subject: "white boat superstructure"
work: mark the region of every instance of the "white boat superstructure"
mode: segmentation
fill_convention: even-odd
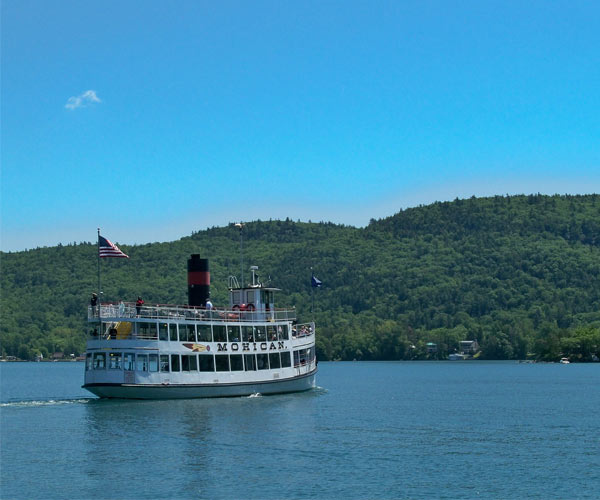
[[[257,282],[253,272],[253,282],[244,288],[236,286],[235,280],[230,280],[229,305],[225,308],[196,305],[138,305],[129,302],[102,303],[88,309],[88,319],[91,329],[87,344],[84,388],[100,397],[112,398],[161,399],[235,396],[303,391],[314,387],[317,364],[315,349],[315,326],[313,322],[297,324],[295,309],[275,309],[273,298],[276,288],[265,287]],[[207,301],[208,271],[191,271],[188,260],[188,291],[191,303]]]

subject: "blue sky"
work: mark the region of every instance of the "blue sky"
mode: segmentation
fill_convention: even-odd
[[[71,242],[95,241],[97,226],[111,240],[126,244],[174,240],[198,230],[234,221],[277,218],[336,222],[360,226],[409,206],[466,197],[526,193],[600,193],[600,3],[596,1],[305,1],[79,1],[2,0],[2,93],[1,250],[12,251]]]

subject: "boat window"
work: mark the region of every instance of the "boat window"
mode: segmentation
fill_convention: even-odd
[[[184,371],[190,371],[190,355],[182,355],[181,358],[181,370]]]
[[[109,353],[109,369],[121,370],[122,368],[122,353],[111,353],[113,352]]]
[[[169,372],[169,355],[160,355],[160,371],[163,372]]]
[[[269,369],[268,354],[258,354],[256,355],[257,361],[257,366],[258,370],[265,370]]]
[[[157,327],[156,323],[138,323],[138,338],[154,339],[157,338]]]
[[[248,371],[252,371],[256,370],[256,364],[255,355],[251,354],[246,354],[245,356],[244,354],[245,370]]]
[[[291,363],[290,352],[288,351],[280,353],[281,357],[281,367],[284,368],[292,366],[291,365]]]
[[[235,326],[231,325],[228,325],[227,328],[228,342],[240,342],[240,327],[236,325]]]
[[[269,325],[265,328],[267,328],[267,339],[270,341],[277,341],[277,331],[275,326],[273,325]]]
[[[212,342],[212,338],[211,327],[210,325],[197,325],[197,329],[198,341],[201,342]]]
[[[159,340],[165,341],[168,340],[168,335],[169,325],[166,323],[159,323]]]
[[[225,327],[224,325],[213,325],[213,332],[214,342],[227,342]]]
[[[230,361],[231,371],[242,371],[244,370],[243,361],[243,357],[240,353],[240,355],[230,355]]]
[[[149,357],[149,371],[152,372],[157,372],[158,370],[158,355],[156,354],[150,354]]]
[[[255,302],[255,292],[253,291],[247,291],[247,297],[246,304],[254,304]]]
[[[177,329],[177,325],[175,324],[170,324],[169,327],[169,337],[170,341],[176,341],[178,340]]]
[[[278,327],[278,334],[279,340],[289,340],[289,338],[288,325],[281,325],[279,326]]]
[[[134,354],[132,353],[125,353],[124,356],[124,369],[128,371],[133,371],[134,369]]]
[[[215,361],[216,371],[221,372],[230,370],[229,365],[229,356],[227,355],[216,355],[215,357]]]
[[[171,371],[174,372],[179,372],[180,370],[180,360],[179,355],[175,354],[171,354]]]
[[[93,360],[93,366],[94,370],[105,369],[106,363],[105,353],[94,353]]]
[[[148,355],[146,354],[138,354],[136,357],[136,370],[139,371],[148,371]]]
[[[256,326],[255,329],[255,337],[257,342],[262,342],[266,341],[267,337],[266,336],[266,327],[264,326]]]
[[[198,371],[198,359],[197,355],[190,355],[189,362],[190,371]]]
[[[269,356],[270,368],[272,369],[276,369],[281,367],[280,358],[279,353],[270,353]]]
[[[179,341],[195,342],[195,326],[192,324],[179,324]]]
[[[199,365],[200,371],[205,372],[213,372],[214,370],[214,356],[210,354],[199,355]]]
[[[88,371],[92,369],[92,355],[91,353],[87,353],[86,356],[86,371]]]
[[[298,367],[300,364],[299,357],[299,353],[298,351],[294,351],[293,356],[294,354],[294,367]]]
[[[253,326],[242,326],[242,340],[245,342],[254,342]]]

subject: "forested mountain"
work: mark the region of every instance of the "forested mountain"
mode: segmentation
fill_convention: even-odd
[[[296,305],[301,319],[311,319],[311,266],[324,286],[314,291],[319,359],[424,359],[430,356],[444,358],[458,346],[458,341],[477,339],[486,359],[522,359],[528,356],[554,361],[564,354],[583,361],[600,354],[600,195],[558,196],[532,195],[466,199],[408,209],[360,228],[324,223],[281,221],[256,221],[245,224],[243,245],[246,278],[248,265],[259,265],[261,279],[281,288],[277,305]],[[1,327],[2,353],[28,359],[41,352],[45,356],[54,351],[79,353],[84,350],[85,321],[90,294],[97,289],[97,247],[93,242],[1,254]],[[210,260],[211,292],[215,306],[227,304],[227,276],[240,274],[240,232],[233,224],[197,232],[174,242],[120,247],[131,259],[103,259],[101,266],[103,300],[133,300],[141,294],[147,303],[185,303],[187,299],[186,259],[194,252]],[[427,355],[426,342],[438,343],[438,353]]]

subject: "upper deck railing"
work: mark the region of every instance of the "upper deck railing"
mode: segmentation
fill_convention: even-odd
[[[150,319],[161,320],[173,320],[210,321],[214,322],[225,321],[255,322],[264,321],[296,321],[296,309],[271,309],[262,311],[218,308],[207,309],[203,307],[176,305],[147,305],[139,306],[131,302],[121,302],[119,303],[103,303],[96,307],[88,306],[88,321],[100,320],[124,320],[131,319],[141,321]]]

